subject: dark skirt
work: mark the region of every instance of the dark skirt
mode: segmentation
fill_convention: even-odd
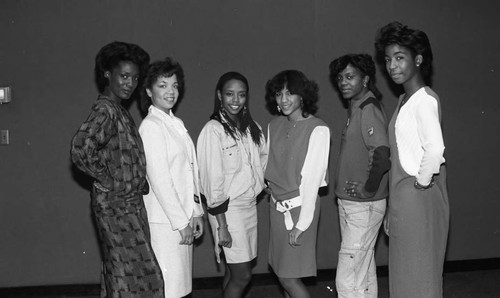
[[[391,148],[390,192],[388,213],[387,214],[389,226],[389,287],[390,297],[397,298],[401,297],[408,298],[439,298],[443,297],[442,286],[442,278],[449,226],[449,204],[446,180],[446,167],[442,164],[439,175],[434,175],[435,185],[426,190],[419,190],[414,187],[415,177],[411,176],[404,171],[401,164],[395,136],[395,120],[397,116],[396,111],[389,126],[389,136]]]
[[[307,230],[302,233],[298,240],[301,245],[294,247],[290,246],[289,241],[289,231],[285,228],[284,215],[276,210],[274,203],[270,202],[270,231],[269,254],[269,263],[276,275],[281,278],[299,278],[313,276],[317,276],[316,252],[317,234],[319,218],[320,204],[320,200],[318,196],[316,204],[313,221]],[[290,210],[294,224],[296,224],[300,214],[301,206]]]
[[[129,198],[116,197],[109,193],[104,193],[93,189],[91,196],[92,202],[92,209],[98,233],[102,256],[103,264],[101,278],[101,297],[164,297],[164,288],[162,274],[151,245],[147,215],[141,195]]]

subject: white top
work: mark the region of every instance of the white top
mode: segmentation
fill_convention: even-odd
[[[230,200],[230,205],[238,204],[236,199],[239,197],[254,198],[264,189],[264,171],[267,164],[268,151],[265,143],[265,138],[262,137],[260,147],[254,143],[248,130],[246,135],[240,135],[239,139],[235,140],[225,132],[222,124],[215,120],[210,120],[203,128],[198,138],[197,145],[197,151],[200,170],[201,192],[206,196],[208,208],[214,208],[222,204],[229,198]]]
[[[302,201],[301,209],[298,221],[295,225],[299,230],[304,231],[309,227],[313,220],[318,192],[319,188],[327,185],[326,176],[327,171],[330,145],[330,131],[328,127],[324,126],[316,126],[310,135],[307,152],[301,171],[301,182],[299,188]]]
[[[440,121],[440,115],[438,97],[429,87],[422,87],[413,94],[401,108],[397,117],[395,124],[395,132],[399,158],[403,169],[410,175],[416,177],[418,183],[422,185],[428,185],[431,181],[433,174],[439,173],[440,165],[445,162],[444,155],[444,145]]]
[[[144,196],[144,200],[148,215],[149,222],[158,223],[170,223],[173,230],[182,230],[188,225],[193,216],[198,217],[204,215],[201,203],[195,203],[194,195],[199,196],[199,186],[198,167],[194,145],[182,121],[171,113],[167,114],[151,104],[147,117],[142,122],[139,128],[139,132],[143,141],[147,165],[147,177],[150,187],[150,193]]]

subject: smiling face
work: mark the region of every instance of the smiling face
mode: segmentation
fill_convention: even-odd
[[[385,52],[385,62],[388,73],[392,79],[396,84],[403,84],[403,86],[411,83],[416,79],[419,74],[418,66],[422,63],[422,56],[417,54],[414,58],[410,50],[397,44],[393,44],[386,47]]]
[[[237,116],[244,107],[247,99],[247,87],[244,82],[239,80],[233,79],[226,82],[222,88],[222,90],[217,92],[220,101],[223,108],[227,114],[233,121],[237,122]]]
[[[281,112],[291,120],[298,120],[302,115],[302,110],[301,103],[302,99],[300,95],[296,94],[291,94],[286,85],[281,91],[276,92],[275,97],[277,103],[281,110]]]
[[[344,99],[353,100],[358,100],[362,98],[368,91],[366,86],[368,82],[369,78],[367,75],[363,76],[362,72],[358,69],[354,67],[349,63],[344,70],[339,73],[336,78],[337,84],[340,91]]]
[[[107,96],[111,99],[118,102],[129,99],[137,86],[139,78],[139,68],[135,63],[123,61],[110,71],[106,71],[104,75],[109,81],[109,82],[104,91],[103,94]]]
[[[151,88],[147,88],[146,91],[147,94],[151,99],[154,106],[168,114],[170,113],[170,111],[175,105],[178,99],[179,94],[177,78],[175,74],[169,77],[161,76],[154,82]]]

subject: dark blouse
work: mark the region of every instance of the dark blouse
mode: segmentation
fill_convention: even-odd
[[[89,116],[74,136],[71,145],[71,155],[73,163],[81,170],[93,178],[103,186],[111,191],[115,196],[126,197],[133,197],[139,194],[148,193],[148,185],[146,181],[146,161],[144,153],[143,144],[135,124],[128,111],[119,104],[102,95],[100,95],[95,103]]]

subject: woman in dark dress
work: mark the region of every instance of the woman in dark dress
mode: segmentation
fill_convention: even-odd
[[[389,208],[386,227],[389,235],[389,270],[390,296],[394,298],[405,297],[425,298],[442,297],[442,276],[449,224],[449,207],[446,183],[446,172],[444,154],[444,145],[441,127],[441,110],[439,97],[428,85],[432,68],[433,57],[428,37],[423,31],[412,29],[398,22],[393,22],[380,29],[375,44],[380,58],[384,60],[388,74],[395,83],[403,86],[404,92],[400,97],[398,106],[389,125],[389,140],[391,152],[390,188]]]
[[[100,93],[87,119],[74,136],[71,145],[71,156],[74,164],[82,171],[94,179],[91,194],[91,207],[97,227],[103,262],[101,288],[101,297],[163,297],[163,281],[160,269],[151,246],[147,217],[142,196],[148,192],[148,184],[146,180],[146,162],[142,142],[135,124],[128,111],[121,105],[123,101],[129,100],[137,86],[141,75],[149,63],[149,55],[137,45],[121,42],[112,42],[102,48],[96,56],[95,78]]]
[[[297,298],[307,298],[311,297],[301,278],[317,275],[316,252],[316,245],[320,206],[318,191],[320,187],[327,185],[327,173],[330,139],[330,132],[326,123],[313,115],[317,112],[318,88],[316,83],[297,70],[285,70],[274,76],[266,85],[266,102],[270,111],[279,115],[268,124],[268,135],[269,157],[264,177],[268,182],[271,195],[270,218],[269,263],[284,289],[286,297]]]

